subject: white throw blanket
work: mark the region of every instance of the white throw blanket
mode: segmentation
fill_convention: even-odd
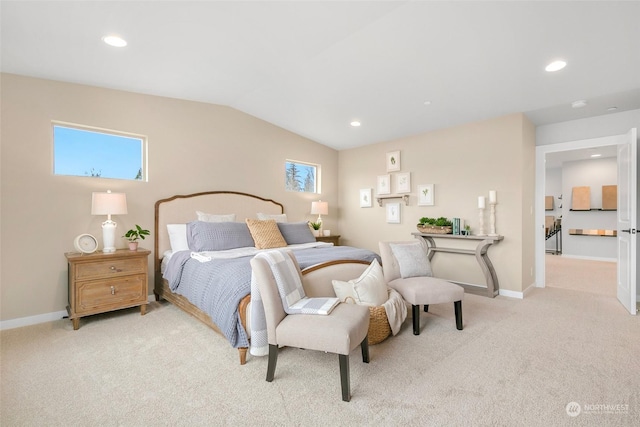
[[[288,253],[278,250],[258,253],[255,257],[264,259],[271,269],[275,279],[285,312],[290,315],[301,314],[309,314],[328,315],[339,302],[338,298],[324,297],[310,298],[306,296],[302,284],[299,271]],[[263,356],[268,354],[268,341],[266,319],[258,284],[252,270],[251,281],[251,313],[250,326],[251,332],[250,353],[255,356]]]
[[[393,335],[395,335],[399,332],[402,325],[407,316],[407,308],[403,299],[399,293],[392,288],[388,288],[389,296],[388,300],[383,304],[389,323]]]

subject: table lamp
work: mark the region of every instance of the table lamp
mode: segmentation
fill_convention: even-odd
[[[116,251],[115,244],[115,231],[117,227],[117,223],[111,220],[111,215],[120,215],[127,214],[126,193],[113,193],[109,190],[106,192],[92,192],[92,215],[107,215],[107,220],[102,223],[103,237],[103,253],[112,253]]]
[[[311,214],[317,214],[318,218],[316,222],[322,224],[322,220],[321,215],[328,215],[328,202],[323,202],[320,200],[316,202],[312,202],[311,210]]]

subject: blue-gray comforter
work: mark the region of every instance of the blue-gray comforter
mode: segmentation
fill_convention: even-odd
[[[191,258],[189,251],[182,251],[174,254],[169,261],[164,277],[168,280],[172,291],[185,297],[193,304],[208,314],[225,336],[233,347],[249,347],[247,334],[241,324],[238,309],[239,302],[251,292],[251,272],[250,261],[253,256],[228,259],[214,259],[205,263]],[[380,257],[372,251],[346,246],[325,246],[293,250],[301,269],[327,261],[342,259],[353,259],[369,261],[376,259],[380,262]]]

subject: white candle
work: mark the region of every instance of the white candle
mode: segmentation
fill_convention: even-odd
[[[489,193],[489,199],[490,203],[494,204],[497,203],[497,197],[496,192],[495,190],[491,190]]]
[[[479,196],[478,199],[478,208],[483,209],[485,208],[485,197],[483,196]]]

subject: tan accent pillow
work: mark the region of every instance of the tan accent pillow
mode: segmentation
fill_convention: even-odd
[[[259,220],[247,218],[246,221],[248,227],[251,235],[255,243],[255,247],[259,249],[265,249],[282,247],[287,246],[287,244],[279,229],[275,220],[274,219],[264,220]]]

